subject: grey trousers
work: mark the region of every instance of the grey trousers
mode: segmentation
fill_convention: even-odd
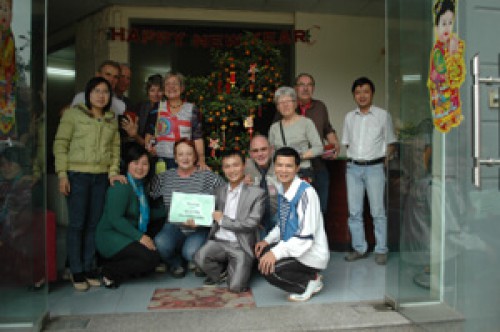
[[[240,246],[238,242],[234,242],[220,241],[216,240],[208,240],[196,253],[194,257],[195,262],[212,280],[217,281],[220,279],[220,275],[227,265],[227,277],[228,289],[233,292],[241,292],[246,290],[251,275],[254,259],[254,257],[248,255]]]

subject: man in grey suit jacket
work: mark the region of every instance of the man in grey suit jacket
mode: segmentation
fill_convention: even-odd
[[[209,234],[207,241],[194,256],[195,263],[208,275],[204,286],[216,286],[226,278],[222,272],[226,270],[227,264],[227,281],[229,290],[233,292],[241,292],[247,290],[254,260],[254,247],[257,240],[258,227],[261,221],[264,211],[265,192],[261,189],[244,183],[245,171],[245,157],[238,151],[228,153],[222,157],[222,169],[230,184],[219,187],[215,190],[216,202],[216,210],[213,214],[214,222]]]

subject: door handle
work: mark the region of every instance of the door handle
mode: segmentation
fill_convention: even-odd
[[[500,165],[500,160],[491,158],[485,159],[481,159],[480,155],[481,141],[480,129],[481,125],[480,120],[481,120],[480,103],[480,84],[500,84],[500,78],[486,77],[484,78],[480,77],[480,73],[479,66],[480,62],[479,57],[479,53],[477,53],[473,56],[471,65],[472,69],[473,84],[472,87],[473,92],[472,94],[473,116],[473,140],[472,144],[473,148],[473,179],[474,185],[477,189],[481,189],[481,165],[485,165],[489,166]]]

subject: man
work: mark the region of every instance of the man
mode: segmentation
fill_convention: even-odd
[[[274,158],[275,173],[279,182],[278,191],[278,223],[263,241],[258,242],[255,247],[255,254],[259,261],[258,267],[260,271],[269,282],[279,288],[291,293],[288,298],[291,301],[308,301],[312,295],[321,291],[323,285],[319,271],[326,268],[329,260],[329,251],[318,197],[314,189],[306,182],[297,177],[300,167],[300,157],[296,150],[290,147],[283,147],[276,151]]]
[[[312,75],[307,73],[301,73],[296,77],[295,84],[295,88],[298,99],[298,103],[297,112],[302,115],[311,119],[315,125],[321,138],[329,145],[333,145],[333,152],[323,155],[323,159],[336,159],[340,150],[340,145],[336,133],[329,120],[328,111],[324,103],[319,100],[313,99],[315,85],[315,81]],[[322,158],[318,157],[312,160],[312,165],[314,173],[314,178],[313,185],[317,192],[320,200],[321,211],[325,217],[328,205],[329,187],[330,180],[328,171]]]
[[[225,277],[222,272],[227,268],[227,281],[229,290],[233,292],[242,292],[247,290],[254,260],[253,248],[256,242],[258,229],[264,210],[264,202],[265,194],[263,190],[257,187],[245,185],[244,181],[245,157],[239,152],[235,151],[226,153],[222,158],[222,169],[230,184],[219,187],[215,190],[216,204],[216,209],[213,213],[214,223],[210,231],[206,244],[199,249],[195,255],[194,259],[199,268],[208,274],[204,284],[208,286],[216,285],[222,282]]]
[[[247,160],[245,168],[245,173],[246,175],[245,182],[250,185],[256,185],[263,189],[266,193],[266,196],[264,206],[265,209],[261,224],[261,238],[264,238],[275,225],[274,217],[277,210],[277,199],[276,178],[274,172],[274,166],[272,162],[273,149],[266,137],[262,135],[255,135],[250,142],[250,148],[249,152],[251,159]]]
[[[346,256],[345,260],[350,262],[367,257],[367,243],[365,237],[363,221],[363,212],[364,192],[367,191],[371,214],[373,219],[376,244],[374,251],[376,263],[382,265],[386,264],[387,257],[387,221],[384,203],[385,175],[384,165],[387,156],[392,150],[391,144],[396,141],[393,129],[391,116],[387,111],[372,105],[373,97],[375,90],[373,82],[364,76],[354,81],[351,89],[358,108],[348,113],[345,118],[342,142],[347,148],[348,161],[346,175],[349,215],[348,222],[352,240],[353,251]]]
[[[125,96],[125,92],[129,90],[131,78],[131,70],[129,65],[125,63],[120,63],[120,74],[119,79],[114,89],[116,97],[124,102],[127,110],[131,110],[133,105],[129,97]]]
[[[120,76],[120,66],[117,62],[110,60],[105,60],[99,67],[95,75],[96,76],[105,78],[110,84],[114,91]],[[126,110],[126,106],[124,102],[113,95],[112,100],[111,110],[118,116],[123,114]],[[70,106],[72,106],[85,103],[85,93],[80,91],[74,98]]]

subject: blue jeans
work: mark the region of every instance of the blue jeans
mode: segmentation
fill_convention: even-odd
[[[326,216],[328,205],[329,190],[330,178],[328,170],[326,166],[314,171],[314,180],[312,184],[316,191],[319,197],[321,211],[324,217]]]
[[[154,241],[161,258],[168,264],[170,269],[173,269],[180,266],[183,266],[185,261],[192,261],[195,253],[206,241],[209,232],[209,228],[201,227],[192,232],[184,234],[178,225],[166,222],[160,232],[155,236]]]
[[[67,197],[67,201],[69,221],[67,232],[67,252],[71,273],[73,274],[92,271],[95,266],[95,233],[96,227],[102,215],[104,206],[106,192],[109,182],[107,173],[96,174],[76,172],[69,171],[68,176],[70,184],[70,192]]]
[[[348,198],[349,216],[348,223],[351,235],[353,249],[359,253],[365,253],[367,250],[367,243],[365,237],[363,218],[363,207],[365,188],[367,193],[369,202],[371,215],[373,219],[376,243],[374,251],[381,254],[387,253],[387,220],[384,203],[385,179],[385,173],[383,163],[370,166],[361,166],[348,162],[346,172],[347,194]]]

